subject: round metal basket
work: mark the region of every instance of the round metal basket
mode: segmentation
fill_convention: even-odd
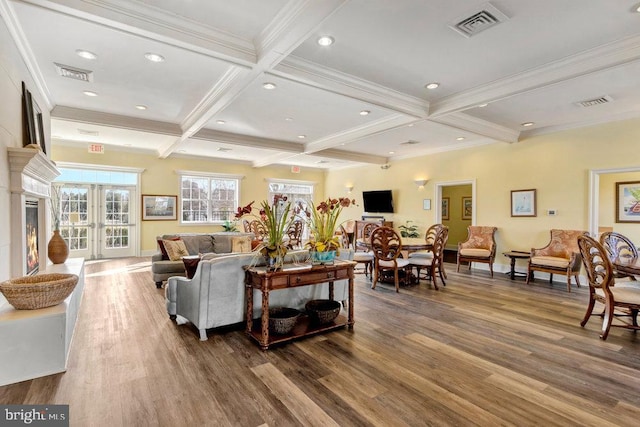
[[[269,308],[269,328],[272,333],[282,335],[290,333],[295,325],[300,314],[299,310],[292,308],[282,307]]]
[[[311,321],[317,324],[327,324],[333,322],[340,313],[341,306],[340,302],[326,299],[309,300],[305,306],[306,311]]]
[[[26,276],[6,281],[0,284],[0,290],[7,300],[14,308],[30,310],[43,308],[53,306],[61,303],[69,296],[75,287],[78,281],[78,276],[73,274],[51,273],[31,276]]]

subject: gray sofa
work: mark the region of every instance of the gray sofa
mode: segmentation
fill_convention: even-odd
[[[195,255],[209,253],[225,254],[231,253],[232,245],[231,237],[240,236],[253,236],[253,233],[229,232],[216,232],[212,233],[195,233],[165,234],[156,238],[157,240],[170,239],[180,237],[184,242],[186,248],[190,255]],[[157,288],[161,288],[164,281],[173,276],[185,276],[185,267],[182,260],[174,261],[167,259],[163,259],[163,255],[158,246],[158,252],[152,256],[152,275]]]
[[[256,264],[263,259],[254,253],[241,253],[207,259],[200,262],[193,278],[173,277],[169,279],[165,290],[167,311],[171,319],[178,320],[178,323],[191,322],[199,331],[201,340],[207,340],[207,329],[236,324],[244,321],[246,309],[245,286],[245,273],[243,266]],[[319,285],[303,286],[270,292],[270,307],[284,306],[302,309],[309,299],[328,299],[328,283]],[[334,282],[334,299],[345,302],[348,298],[348,280]],[[297,250],[287,254],[285,261],[308,258],[308,250]],[[261,316],[261,293],[254,289],[254,318]],[[353,250],[342,249],[339,259],[353,260]]]

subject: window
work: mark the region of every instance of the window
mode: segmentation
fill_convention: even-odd
[[[271,202],[275,194],[281,194],[287,197],[287,201],[291,201],[293,207],[299,203],[305,208],[313,201],[314,187],[313,183],[300,181],[270,180],[269,185],[269,201]],[[308,237],[308,227],[304,226],[302,238],[305,241]],[[306,222],[307,218],[302,214],[301,219]]]
[[[183,223],[218,223],[228,220],[233,220],[238,204],[239,185],[240,177],[225,175],[199,175],[193,174],[181,174],[181,218]]]

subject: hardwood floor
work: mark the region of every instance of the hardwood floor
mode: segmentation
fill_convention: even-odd
[[[151,278],[149,258],[89,262],[86,267],[86,285],[67,372],[0,388],[0,404],[40,403],[70,404],[71,426],[212,426],[371,425],[384,426],[447,425],[517,425],[575,426],[637,425],[640,414],[640,341],[635,333],[615,328],[604,343],[598,337],[601,319],[593,317],[584,329],[578,326],[588,302],[585,287],[567,294],[565,285],[538,281],[528,286],[521,280],[511,281],[498,272],[492,280],[486,271],[455,271],[454,265],[447,265],[448,283],[437,292],[423,280],[422,285],[402,288],[398,295],[391,285],[382,284],[372,291],[364,275],[357,275],[354,331],[344,329],[262,351],[238,328],[212,332],[208,341],[200,342],[192,325],[175,325],[166,314],[163,291],[156,288]]]

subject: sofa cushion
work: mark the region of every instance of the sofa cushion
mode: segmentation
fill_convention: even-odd
[[[460,250],[460,254],[464,256],[481,257],[488,257],[491,255],[491,251],[486,249],[482,249],[462,248]]]
[[[169,257],[170,261],[177,261],[181,260],[183,256],[189,255],[187,249],[183,240],[164,240],[163,243]]]
[[[181,235],[182,239],[185,243],[186,248],[190,255],[196,255],[204,253],[214,252],[214,245],[215,241],[213,236],[209,234],[197,234],[195,235]]]
[[[570,261],[571,260],[563,257],[543,256],[535,256],[531,258],[531,264],[540,266],[556,268],[568,268]]]
[[[162,260],[164,261],[157,261],[152,264],[152,270],[154,274],[161,274],[179,275],[179,273],[183,273],[185,269],[184,264],[182,260],[178,261]]]

